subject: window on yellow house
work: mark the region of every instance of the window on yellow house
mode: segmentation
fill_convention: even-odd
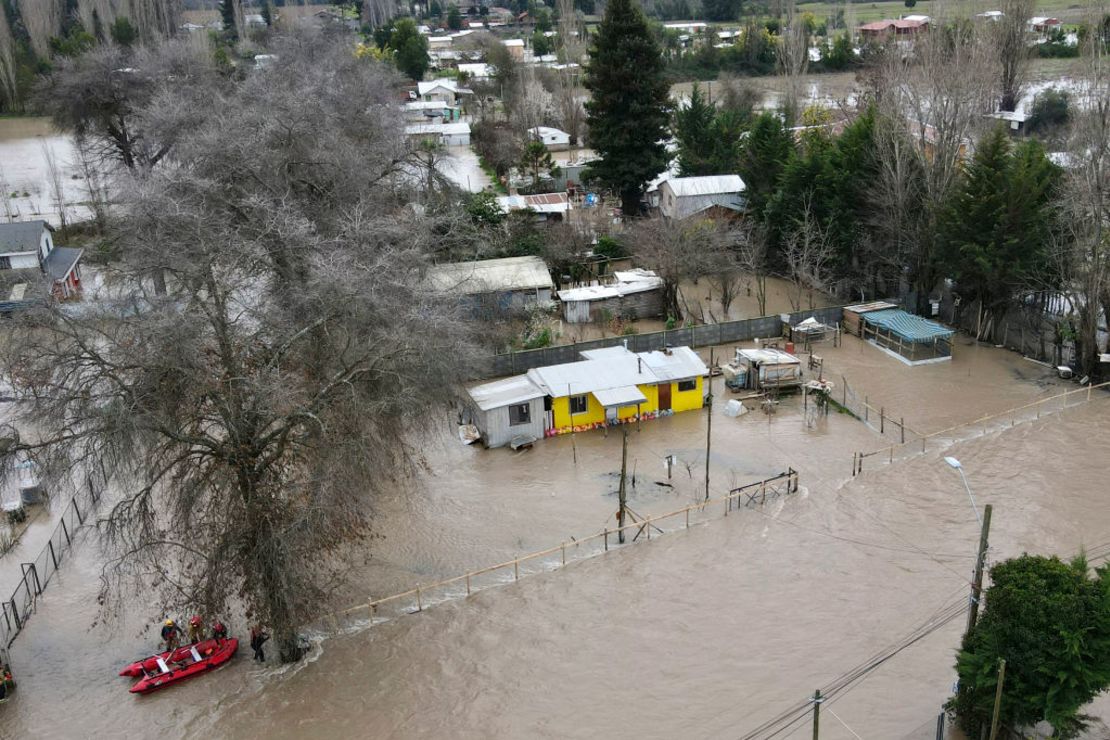
[[[588,409],[588,395],[570,396],[569,399],[569,414],[579,414],[586,413]]]
[[[697,384],[695,379],[679,381],[677,387],[679,392],[690,391],[696,390]]]

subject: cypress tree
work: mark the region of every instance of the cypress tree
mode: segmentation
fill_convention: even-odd
[[[656,177],[667,167],[668,159],[664,145],[669,115],[668,85],[663,75],[664,63],[657,43],[641,10],[629,0],[610,0],[590,51],[590,58],[586,68],[586,86],[592,97],[586,105],[591,145],[601,158],[589,168],[589,177],[620,194],[623,213],[628,217],[637,215],[645,183]]]

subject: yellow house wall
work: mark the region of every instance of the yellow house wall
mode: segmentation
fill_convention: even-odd
[[[697,377],[695,380],[695,387],[693,390],[680,392],[678,389],[678,382],[672,383],[671,396],[671,407],[674,412],[679,412],[703,408],[703,378]]]
[[[553,422],[555,430],[571,426],[583,426],[602,423],[606,420],[605,409],[592,394],[587,394],[587,412],[574,414],[572,421],[569,412],[569,396],[557,397],[552,399]],[[641,403],[639,407],[633,406],[622,407],[618,411],[618,418],[623,419],[634,418],[638,412],[645,414],[658,411],[658,388],[653,385],[642,385],[637,386],[646,398],[645,402]]]

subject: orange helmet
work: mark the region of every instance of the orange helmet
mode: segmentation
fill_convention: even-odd
[[[190,620],[190,625],[195,626],[199,626],[202,621],[200,615],[194,615]]]

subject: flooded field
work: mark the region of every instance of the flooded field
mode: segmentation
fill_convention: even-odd
[[[71,138],[57,132],[47,118],[0,118],[0,219],[7,221],[19,221],[43,217],[57,224],[59,208],[51,181],[49,158],[53,158],[58,169],[65,207],[70,218],[81,217],[79,203],[85,199],[82,182],[78,176],[75,150]]]
[[[770,417],[756,411],[734,420],[722,415],[727,394],[717,381],[710,488],[715,496],[738,484],[794,468],[800,471],[800,491],[766,506],[455,601],[371,629],[323,639],[301,666],[256,668],[243,658],[216,674],[150,697],[132,698],[113,671],[155,644],[151,625],[161,617],[135,605],[110,624],[95,623],[96,547],[91,538],[82,545],[86,557],[63,568],[29,627],[12,648],[21,686],[18,700],[6,706],[5,726],[17,736],[115,735],[137,725],[168,737],[429,737],[740,736],[963,598],[979,529],[958,479],[941,461],[940,449],[850,478],[851,452],[885,445],[873,430],[843,413],[808,421],[794,399]],[[423,464],[372,504],[379,535],[335,605],[348,606],[596,532],[613,521],[621,434],[593,432],[540,441],[528,452],[461,447],[446,417],[441,432],[422,441]],[[1110,542],[1099,471],[1089,463],[1108,452],[1107,402],[1096,403],[955,444],[979,501],[996,505],[992,559],[1031,550],[1070,553],[1082,545]],[[911,369],[850,337],[841,348],[822,348],[828,377],[846,376],[856,392],[905,414],[908,423],[927,431],[1060,392],[1067,387],[1045,368],[994,348],[958,345],[954,362]],[[830,707],[863,737],[927,737],[954,678],[952,651],[961,629],[957,620],[901,654]],[[629,505],[645,516],[683,506],[704,496],[705,412],[688,412],[630,429],[629,468],[638,478]],[[681,460],[668,489],[661,458],[671,453]],[[821,737],[852,737],[830,717]]]

